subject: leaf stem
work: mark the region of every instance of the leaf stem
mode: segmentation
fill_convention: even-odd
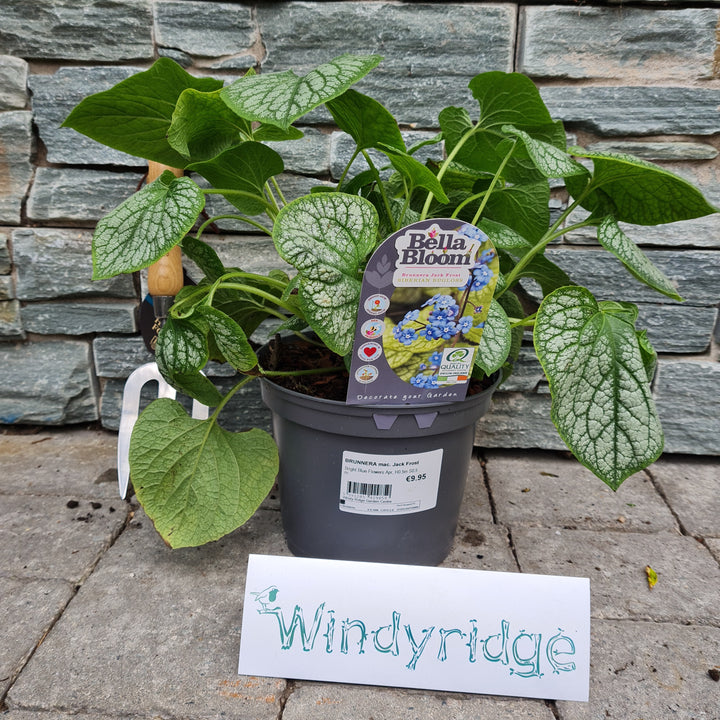
[[[379,173],[370,156],[366,150],[362,150],[363,156],[368,164],[376,179],[377,185],[382,197],[392,230],[395,231],[397,227],[393,217],[388,199],[382,182],[381,181]]]
[[[513,141],[513,143],[505,157],[503,159],[490,184],[482,201],[471,222],[471,224],[476,225],[483,212],[496,185],[506,165],[513,153],[516,147],[516,141]]]
[[[350,160],[346,165],[336,186],[336,190],[339,191],[344,181],[346,176],[355,160],[361,152],[360,148],[356,146],[355,150]]]
[[[510,272],[505,277],[505,283],[503,288],[496,294],[495,299],[499,298],[504,292],[508,290],[519,277],[524,269],[529,265],[533,258],[544,250],[547,245],[555,239],[572,230],[587,226],[595,225],[596,221],[589,218],[586,220],[561,229],[562,224],[575,208],[579,206],[584,196],[581,196],[567,207],[557,220],[534,246],[521,258]]]
[[[468,139],[479,129],[479,125],[475,124],[460,138],[458,142],[443,162],[437,174],[437,179],[441,180],[450,165],[459,151]],[[432,202],[433,192],[429,191],[419,219],[422,220],[426,218]]]
[[[259,229],[271,237],[272,231],[267,228],[260,223],[252,219],[242,215],[234,214],[222,214],[211,217],[200,225],[196,233],[196,239],[200,239],[202,234],[209,225],[218,220],[225,219],[232,219],[244,222]]]

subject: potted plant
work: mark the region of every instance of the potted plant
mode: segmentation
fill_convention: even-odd
[[[546,247],[569,230],[593,225],[601,245],[616,256],[636,279],[679,301],[674,284],[637,248],[618,223],[655,225],[717,212],[690,183],[657,166],[627,155],[568,149],[562,123],[552,119],[534,84],[522,74],[493,72],[479,74],[468,85],[477,103],[473,110],[449,106],[439,114],[440,133],[431,140],[408,148],[392,114],[375,100],[350,88],[381,61],[379,56],[342,55],[300,77],[290,71],[259,76],[251,72],[225,87],[219,79],[192,77],[171,60],[161,58],[152,67],[80,102],[63,124],[118,150],[193,173],[193,177],[164,173],[99,221],[93,239],[94,280],[141,270],[178,246],[206,275],[200,283],[180,290],[158,339],[155,358],[164,377],[179,390],[216,409],[208,420],[192,420],[174,400],[158,399],[145,410],[135,426],[130,451],[131,475],[138,498],[166,542],[175,547],[205,543],[233,530],[250,518],[272,486],[279,466],[275,442],[261,430],[229,434],[216,421],[229,398],[247,383],[261,377],[265,399],[277,412],[274,385],[278,378],[340,375],[352,350],[363,273],[371,255],[385,238],[405,226],[435,218],[448,218],[487,234],[495,247],[494,272],[477,255],[472,277],[481,287],[490,275],[498,275],[472,372],[477,379],[510,374],[525,330],[530,330],[552,394],[552,420],[573,454],[613,489],[661,455],[663,435],[649,390],[656,358],[644,332],[635,328],[637,308],[629,303],[598,301],[543,255]],[[303,135],[292,123],[323,104],[356,147],[336,187],[319,186],[306,196],[286,203],[277,177],[285,169],[281,155],[265,142],[293,142]],[[245,223],[272,236],[279,256],[296,270],[290,275],[280,268],[263,275],[224,265],[203,237],[214,218],[201,216],[208,194],[221,194]],[[310,340],[316,367],[288,367],[278,364],[278,346],[266,347],[259,357],[249,338],[267,318],[276,318],[283,332]],[[451,312],[422,297],[417,314],[389,323],[384,342],[401,350],[428,329],[430,313]],[[200,371],[210,358],[230,363],[241,378],[224,398]],[[313,497],[299,512],[306,525],[322,526],[329,555],[340,531],[335,519],[326,526]],[[549,215],[550,179],[563,178],[572,200],[552,223]],[[470,398],[455,406],[477,406],[464,421],[463,444],[472,443],[472,424],[488,403]],[[444,143],[443,160],[420,162],[416,154],[422,145]],[[331,427],[351,414],[342,400],[320,400],[332,406]],[[307,438],[297,441],[285,464],[288,475],[303,452]],[[432,382],[433,371],[415,371],[407,385]],[[300,490],[280,494],[301,502],[311,478],[303,477]],[[542,298],[533,297],[523,286],[529,277],[539,285]],[[337,486],[329,509],[349,523],[352,514],[337,514]],[[307,449],[309,468],[326,452]],[[291,422],[319,431],[304,414]],[[370,417],[380,411],[371,405],[353,408]],[[418,438],[404,453],[421,452],[424,440]],[[281,419],[275,430],[282,445],[286,432]],[[384,535],[377,523],[360,533]],[[395,406],[395,416],[420,410]],[[422,434],[417,420],[405,436]],[[357,157],[366,160],[361,172],[354,172]],[[454,328],[465,319],[452,309]],[[462,486],[446,494],[462,497]],[[465,477],[461,466],[450,472]],[[373,452],[369,439],[362,452]]]

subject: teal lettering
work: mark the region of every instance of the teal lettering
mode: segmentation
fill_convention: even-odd
[[[572,639],[562,634],[563,630],[559,628],[559,632],[548,641],[546,648],[546,656],[552,667],[554,674],[573,671],[576,669],[576,665],[573,661],[563,662],[559,662],[556,658],[560,655],[574,655],[576,650]],[[559,643],[565,643],[566,650],[555,649]]]
[[[526,633],[523,629],[512,642],[512,653],[514,661],[522,667],[526,667],[530,668],[527,672],[522,672],[511,669],[511,674],[514,673],[520,677],[542,677],[543,673],[540,672],[540,663],[542,635],[540,633],[536,634]],[[528,657],[521,657],[518,652],[517,648],[520,641],[525,638],[529,639],[533,644],[533,653]]]
[[[449,629],[447,630],[442,628],[439,630],[440,636],[440,645],[437,657],[441,662],[445,662],[447,659],[447,648],[446,650],[447,637],[456,634],[460,635],[462,639],[467,635],[458,629]]]
[[[482,641],[483,645],[483,655],[488,661],[495,662],[500,662],[504,665],[509,664],[508,654],[509,622],[502,619],[501,629],[501,633],[489,636]],[[490,653],[489,645],[496,638],[500,643],[500,650],[495,654]]]
[[[395,656],[399,655],[398,633],[400,625],[400,613],[394,610],[393,614],[392,625],[379,627],[377,630],[373,631],[373,642],[375,649],[382,653],[389,653]],[[382,645],[379,640],[379,635],[382,630],[387,630],[392,632],[390,643],[387,645]]]
[[[406,666],[409,670],[415,670],[418,661],[423,652],[428,641],[434,630],[434,626],[424,629],[422,632],[424,636],[422,642],[418,645],[415,640],[410,625],[406,624],[404,627],[412,648],[413,654],[411,660]]]
[[[478,632],[475,619],[470,620],[470,622],[473,625],[469,635],[469,640],[466,644],[469,649],[469,662],[473,663],[476,662],[477,640],[477,636]]]
[[[289,649],[294,642],[296,629],[299,629],[303,651],[307,652],[312,649],[319,629],[325,603],[322,603],[316,610],[312,626],[308,634],[306,630],[303,612],[299,605],[295,606],[292,618],[289,627],[286,626],[282,611],[279,607],[273,608],[263,608],[258,610],[258,614],[270,614],[275,616],[278,622],[281,639],[281,648],[285,650]]]
[[[348,654],[348,638],[349,632],[352,628],[356,628],[360,630],[360,637],[358,641],[359,649],[359,654],[364,654],[364,643],[367,638],[366,626],[362,621],[358,620],[349,621],[349,619],[347,619],[342,622],[341,629],[341,646],[340,651],[344,654]]]
[[[323,634],[326,639],[326,653],[332,653],[333,648],[332,647],[334,639],[334,631],[335,625],[334,610],[328,611],[329,617],[327,624],[326,632]]]

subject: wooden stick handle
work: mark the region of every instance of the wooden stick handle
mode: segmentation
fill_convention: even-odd
[[[148,291],[151,296],[175,296],[183,286],[183,275],[181,251],[180,246],[174,246],[171,251],[152,264],[148,269]],[[173,168],[149,160],[147,183],[154,182],[166,169],[174,173],[176,177],[182,177],[183,169]]]

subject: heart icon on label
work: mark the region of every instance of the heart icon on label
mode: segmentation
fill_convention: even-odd
[[[375,342],[370,342],[362,345],[358,350],[358,355],[362,361],[370,361],[379,357],[382,353],[382,348],[380,344]]]

